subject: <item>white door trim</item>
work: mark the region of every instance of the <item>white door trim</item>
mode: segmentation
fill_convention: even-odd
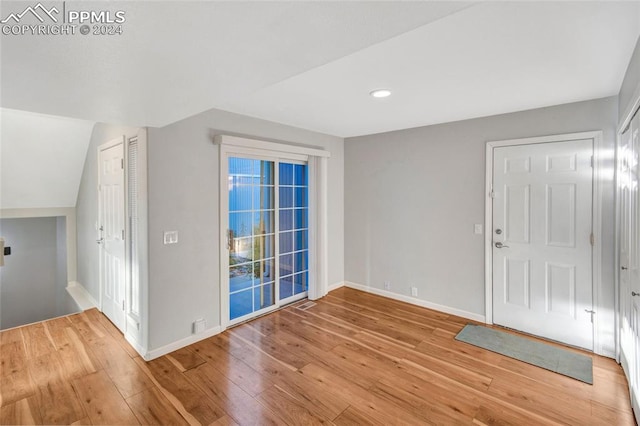
[[[610,356],[612,354],[604,354],[601,342],[597,314],[600,304],[602,287],[601,270],[602,237],[601,226],[602,194],[603,178],[601,168],[601,151],[603,135],[602,130],[585,132],[508,140],[490,141],[486,143],[485,194],[485,320],[487,324],[493,324],[493,268],[492,247],[493,237],[492,232],[493,204],[491,195],[493,180],[493,154],[494,148],[501,147],[589,139],[593,140],[594,152],[594,160],[592,218],[592,227],[595,239],[592,254],[593,302],[596,313],[593,324],[594,332],[594,353]]]
[[[616,133],[618,137],[623,134],[625,129],[627,128],[635,114],[635,113],[640,107],[640,82],[636,87],[632,96],[622,115],[623,118],[620,122]]]

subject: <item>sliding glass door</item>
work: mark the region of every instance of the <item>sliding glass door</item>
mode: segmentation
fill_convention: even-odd
[[[228,223],[227,236],[228,262],[228,319],[230,326],[306,296],[308,281],[308,168],[306,164],[230,155],[227,160],[228,198]]]
[[[274,162],[240,158],[229,158],[229,228],[228,232],[230,320],[242,317],[273,305],[275,301],[274,283],[275,279],[275,268],[274,181]]]
[[[306,164],[279,163],[279,295],[280,301],[306,292],[309,274],[308,266],[308,168]]]

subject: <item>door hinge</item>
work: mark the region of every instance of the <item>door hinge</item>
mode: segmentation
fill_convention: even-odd
[[[590,163],[592,168],[594,167],[594,156],[592,155],[590,159]]]
[[[122,309],[124,312],[125,308],[125,301],[123,298],[122,303]]]
[[[125,238],[125,231],[123,228],[122,233],[122,239],[124,242]]]
[[[594,246],[595,244],[595,237],[593,233],[591,233],[590,236],[590,242],[591,246]]]
[[[121,169],[124,169],[124,160],[122,157],[121,162]]]
[[[489,194],[490,198],[493,198],[491,199],[495,198],[495,193],[492,189]]]

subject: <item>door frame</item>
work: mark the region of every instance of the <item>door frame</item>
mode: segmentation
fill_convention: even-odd
[[[491,141],[486,143],[485,164],[485,269],[485,324],[493,324],[493,231],[493,200],[492,196],[493,186],[493,156],[495,148],[522,145],[559,142],[588,139],[593,140],[593,182],[592,209],[592,231],[594,235],[594,242],[592,252],[592,286],[594,310],[599,311],[602,287],[601,267],[602,239],[601,221],[602,211],[602,188],[603,184],[602,165],[602,147],[603,131],[590,131],[585,132],[505,140]],[[614,356],[603,351],[598,324],[598,315],[596,314],[593,321],[593,343],[594,353],[607,356]]]

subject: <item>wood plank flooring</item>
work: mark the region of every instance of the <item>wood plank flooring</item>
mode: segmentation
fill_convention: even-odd
[[[339,425],[512,424],[635,425],[630,405],[626,379],[615,361],[594,355],[594,386],[453,340],[467,320],[342,287],[304,311],[293,305],[147,363],[141,359],[103,314],[93,310],[0,333],[0,424],[43,424],[300,425],[333,424]]]

